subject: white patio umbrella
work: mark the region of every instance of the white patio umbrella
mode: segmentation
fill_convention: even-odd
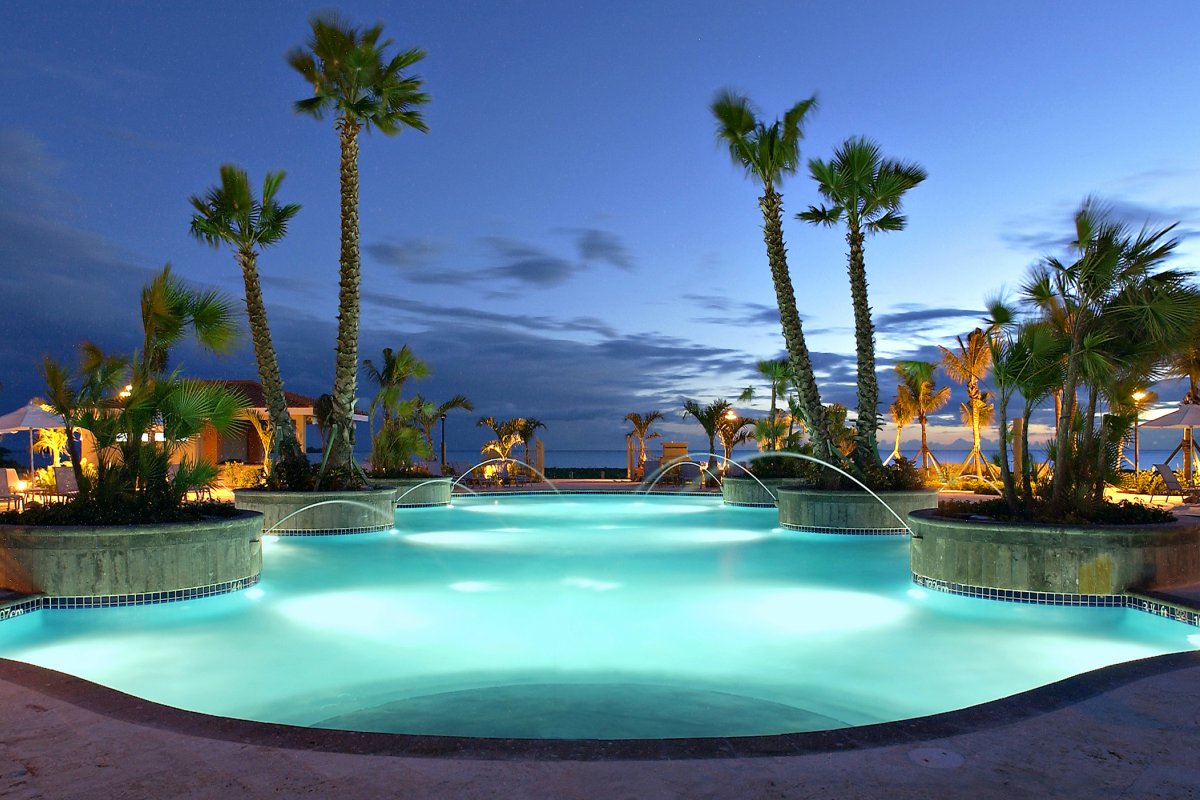
[[[1200,425],[1200,405],[1186,403],[1180,405],[1178,409],[1155,419],[1140,423],[1142,428],[1187,428],[1187,434],[1182,442],[1168,457],[1168,462],[1184,446],[1195,447],[1191,429]],[[1185,454],[1185,465],[1191,467],[1192,463],[1191,454]],[[1192,477],[1189,468],[1186,479],[1190,484]]]
[[[31,402],[20,408],[0,417],[0,433],[14,433],[22,431],[29,431],[29,452],[30,476],[33,477],[33,431],[41,429],[60,429],[65,427],[64,421],[61,417],[45,411],[37,404]]]

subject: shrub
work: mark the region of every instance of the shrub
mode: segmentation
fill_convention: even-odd
[[[1025,509],[1027,516],[1014,515],[1005,501],[999,499],[979,502],[947,501],[939,504],[938,516],[958,518],[985,517],[1004,522],[1028,522],[1046,524],[1125,525],[1167,523],[1176,518],[1168,511],[1124,500],[1119,503],[1103,502],[1093,508],[1086,516],[1076,513],[1067,518],[1054,518],[1048,503],[1043,500],[1036,500],[1032,507]]]
[[[251,488],[257,488],[263,485],[265,477],[263,467],[259,465],[249,465],[231,460],[220,465],[218,479],[219,483],[226,488],[230,489]]]

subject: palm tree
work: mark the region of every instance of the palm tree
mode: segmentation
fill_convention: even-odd
[[[892,452],[884,463],[889,464],[894,460],[902,457],[900,450],[900,444],[903,427],[912,423],[917,413],[912,405],[912,393],[898,391],[896,399],[889,406],[889,414],[896,428],[896,435],[895,444]]]
[[[763,195],[758,199],[764,222],[764,239],[775,291],[785,345],[795,378],[803,416],[813,442],[815,455],[834,464],[842,460],[831,441],[830,433],[796,304],[794,291],[788,267],[782,228],[782,196],[775,190],[785,177],[795,173],[799,163],[799,143],[805,116],[816,104],[815,96],[796,104],[770,126],[758,119],[748,98],[728,90],[719,93],[710,107],[717,124],[717,139],[727,145],[732,160],[763,185]]]
[[[1178,240],[1166,238],[1174,226],[1153,230],[1144,228],[1136,235],[1112,217],[1111,212],[1089,197],[1075,215],[1074,261],[1068,264],[1049,257],[1034,269],[1022,290],[1026,301],[1054,323],[1065,343],[1062,393],[1064,408],[1057,426],[1054,448],[1055,469],[1051,485],[1051,510],[1056,516],[1064,514],[1070,506],[1084,511],[1103,490],[1103,471],[1092,466],[1103,461],[1107,448],[1103,426],[1098,430],[1095,421],[1098,398],[1123,381],[1127,385],[1143,382],[1136,373],[1154,373],[1164,354],[1176,349],[1196,324],[1198,302],[1195,289],[1186,282],[1190,274],[1176,270],[1156,271],[1178,246]],[[1078,388],[1087,388],[1087,406],[1081,410],[1075,400]]]
[[[934,376],[936,365],[931,362],[908,360],[897,362],[894,368],[901,378],[901,382],[898,387],[898,393],[904,397],[904,402],[911,404],[921,431],[920,455],[923,469],[928,470],[930,461],[937,462],[927,445],[927,429],[928,415],[944,407],[950,399],[950,387],[936,387]]]
[[[717,433],[722,445],[724,458],[720,470],[722,474],[727,473],[735,446],[753,440],[755,420],[751,418],[739,416],[731,408],[719,418],[717,426]]]
[[[648,433],[652,424],[665,418],[663,412],[655,410],[641,414],[633,412],[628,413],[624,419],[633,425],[632,435],[637,438],[639,447],[638,464],[636,475],[639,480],[644,476],[645,464],[647,459],[646,446],[646,440],[661,437],[661,432]]]
[[[171,267],[169,263],[142,289],[140,303],[143,332],[143,344],[140,357],[134,365],[134,380],[150,380],[167,372],[169,350],[183,340],[190,330],[200,347],[215,353],[227,352],[236,341],[237,327],[234,321],[233,306],[229,299],[214,290],[193,290],[171,273]]]
[[[477,421],[477,427],[485,427],[491,430],[496,438],[485,443],[480,450],[483,455],[490,455],[500,459],[501,463],[499,472],[503,478],[507,471],[507,463],[511,457],[511,451],[522,443],[520,431],[523,420],[519,418],[507,419],[501,422],[490,416],[484,416]]]
[[[530,458],[529,448],[535,439],[536,435],[536,431],[540,428],[544,429],[546,426],[543,422],[535,418],[518,418],[517,423],[517,433],[524,448],[524,460],[528,466],[533,463]]]
[[[439,405],[425,400],[419,393],[414,399],[418,401],[416,414],[414,421],[423,432],[426,442],[431,451],[433,450],[433,429],[442,418],[450,411],[456,409],[462,409],[468,411],[474,411],[473,403],[462,394],[457,394]]]
[[[768,417],[764,425],[759,425],[759,430],[767,435],[759,438],[766,441],[768,450],[780,450],[780,440],[784,438],[782,434],[782,425],[778,417],[778,399],[785,395],[793,377],[791,368],[787,359],[768,359],[756,361],[756,370],[768,381],[770,393],[770,405]],[[749,395],[744,398],[750,400]]]
[[[973,447],[963,464],[964,471],[973,470],[976,475],[982,477],[986,465],[981,450],[981,428],[985,423],[983,417],[995,409],[988,402],[987,393],[980,391],[979,384],[986,377],[991,364],[991,353],[988,343],[988,336],[982,329],[977,328],[968,334],[965,344],[961,336],[957,336],[958,348],[957,353],[939,345],[939,349],[942,353],[942,366],[950,380],[965,385],[968,396],[964,421],[971,428]]]
[[[710,472],[715,472],[717,466],[715,452],[720,423],[727,413],[732,413],[732,404],[724,399],[717,399],[705,406],[701,406],[697,401],[685,397],[683,405],[684,409],[683,414],[684,418],[691,416],[701,425],[708,438],[708,451],[709,455],[708,468]]]
[[[333,393],[335,411],[325,463],[345,473],[352,482],[359,473],[353,459],[354,432],[353,417],[357,386],[360,289],[361,280],[358,221],[358,133],[375,128],[385,135],[395,135],[405,128],[428,131],[419,109],[429,98],[421,89],[423,80],[404,71],[425,57],[425,51],[413,48],[386,60],[384,53],[392,40],[381,40],[382,25],[358,30],[332,14],[311,17],[311,35],[305,47],[292,50],[286,58],[313,88],[313,96],[296,102],[296,111],[321,119],[327,111],[333,112],[340,143],[341,237],[338,328]]]
[[[309,465],[288,412],[283,383],[269,326],[257,266],[258,250],[279,242],[286,235],[288,222],[301,210],[298,204],[279,205],[274,198],[286,173],[266,173],[260,197],[254,197],[246,172],[235,165],[227,164],[220,168],[221,184],[211,188],[202,196],[193,195],[189,200],[196,211],[192,218],[190,230],[192,235],[215,248],[223,242],[233,246],[235,260],[242,269],[245,304],[258,373],[266,406],[270,438],[270,484],[297,490],[307,483]]]
[[[848,268],[855,323],[858,404],[856,461],[860,467],[880,465],[876,433],[879,422],[878,405],[879,391],[875,368],[874,330],[868,298],[864,254],[865,234],[903,230],[907,221],[900,212],[903,195],[926,178],[926,171],[917,164],[884,159],[877,144],[866,138],[852,137],[836,149],[832,161],[809,160],[809,171],[829,205],[813,206],[796,217],[813,224],[832,226],[844,219],[847,228],[846,237],[849,247]]]
[[[378,390],[369,407],[369,415],[374,439],[374,417],[377,409],[382,409],[382,425],[386,426],[397,417],[397,410],[405,383],[410,379],[421,379],[429,376],[430,372],[428,365],[414,354],[409,346],[405,343],[398,352],[385,347],[382,352],[382,362],[378,367],[369,359],[363,360],[363,370],[369,379],[376,384]]]

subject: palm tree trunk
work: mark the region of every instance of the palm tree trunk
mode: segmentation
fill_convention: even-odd
[[[1078,355],[1082,346],[1084,324],[1082,318],[1084,311],[1080,309],[1074,324],[1063,390],[1063,407],[1056,434],[1055,449],[1055,468],[1052,482],[1051,505],[1053,512],[1057,517],[1064,511],[1068,487],[1073,478],[1071,471],[1071,460],[1068,453],[1068,440],[1075,413],[1075,394],[1079,375]]]
[[[1009,395],[1002,390],[1000,394],[1000,400],[998,404],[997,413],[999,426],[1000,466],[1004,497],[1011,511],[1016,514],[1018,510],[1017,496],[1012,474],[1009,464],[1009,434],[1007,414]]]
[[[851,221],[846,237],[849,247],[849,276],[854,319],[857,363],[857,390],[858,414],[856,423],[858,446],[854,452],[854,459],[861,467],[876,466],[880,464],[877,437],[878,411],[878,387],[875,364],[874,330],[868,299],[864,257],[863,234],[856,221]]]
[[[359,302],[361,276],[359,246],[358,205],[358,134],[361,125],[356,119],[343,117],[338,120],[337,126],[341,147],[340,174],[341,200],[341,237],[338,326],[335,356],[335,374],[332,394],[334,410],[329,450],[325,462],[336,469],[344,469],[349,479],[355,474],[353,458],[354,440],[354,424],[353,419],[358,367]]]
[[[805,340],[786,259],[786,249],[782,229],[782,199],[768,183],[759,201],[764,220],[764,237],[778,305],[785,346],[793,369],[800,403],[813,442],[815,455],[831,464],[838,464],[843,460],[833,444],[825,409],[822,405],[811,359]]]
[[[288,413],[283,384],[269,327],[258,274],[255,254],[251,251],[237,253],[235,257],[242,268],[244,281],[245,301],[257,369],[262,388],[272,434],[270,459],[272,475],[280,474],[287,486],[291,484],[288,478],[299,464],[307,469],[307,459],[300,447],[294,425]]]

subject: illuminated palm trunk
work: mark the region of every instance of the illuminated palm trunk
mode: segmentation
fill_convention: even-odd
[[[852,222],[846,237],[849,245],[849,276],[854,319],[857,363],[857,392],[858,412],[856,424],[858,446],[854,453],[854,460],[861,468],[880,464],[877,437],[878,413],[878,386],[875,363],[874,329],[868,300],[864,256],[863,235],[856,222]]]
[[[345,470],[348,477],[356,473],[353,460],[354,438],[353,414],[357,388],[360,285],[361,279],[358,219],[358,134],[361,124],[355,119],[342,117],[337,124],[341,147],[340,175],[341,197],[341,237],[338,326],[336,343],[334,384],[332,394],[334,411],[326,462],[332,468]]]
[[[816,456],[832,465],[842,462],[841,455],[833,445],[825,409],[822,404],[811,360],[804,336],[788,268],[781,221],[782,198],[769,183],[759,201],[764,220],[764,237],[778,305],[785,346],[795,375],[800,404],[808,425]]]
[[[272,445],[271,462],[272,474],[282,467],[286,477],[296,465],[307,466],[306,458],[299,444],[295,428],[289,415],[276,353],[271,336],[253,251],[236,253],[236,258],[243,272],[246,307],[257,369],[268,414]]]

